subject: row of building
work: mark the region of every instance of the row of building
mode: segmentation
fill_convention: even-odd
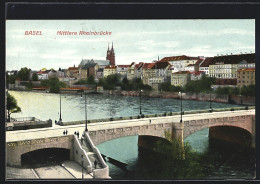
[[[161,83],[168,82],[175,86],[185,86],[189,80],[199,80],[203,76],[216,77],[218,85],[231,85],[240,87],[244,85],[255,85],[255,66],[256,58],[255,53],[236,54],[224,55],[212,57],[191,57],[186,55],[166,57],[157,60],[150,63],[140,62],[133,62],[128,65],[116,65],[115,60],[115,53],[112,43],[112,48],[107,50],[106,60],[82,59],[78,65],[78,66],[69,67],[68,69],[59,69],[58,71],[52,70],[43,70],[36,72],[38,76],[39,80],[47,79],[51,76],[56,76],[62,81],[71,85],[77,81],[82,79],[86,79],[91,76],[97,81],[110,75],[115,74],[120,74],[121,79],[126,78],[130,80],[136,78],[141,78],[144,84],[149,85],[158,90],[160,87]]]

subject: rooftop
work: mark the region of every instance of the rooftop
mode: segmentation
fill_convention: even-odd
[[[86,63],[92,63],[90,62],[95,63],[96,63],[100,66],[106,66],[110,64],[110,61],[108,60],[101,60],[87,59],[82,59],[79,65],[79,67],[83,67]]]
[[[248,63],[255,63],[256,61],[256,57],[255,53],[250,53],[252,54],[243,54],[231,55],[219,56],[215,56],[212,61],[214,63],[219,63],[224,62],[224,64],[239,64],[241,62],[245,63],[245,61]]]
[[[78,70],[78,67],[69,67],[68,70]]]
[[[197,60],[201,58],[197,57],[192,57],[184,55],[180,55],[182,56],[175,56],[165,57],[158,62],[165,61],[171,61],[186,60]]]
[[[190,72],[188,71],[181,71],[173,73],[174,74],[190,74]]]
[[[106,66],[105,69],[116,69],[118,67],[116,66],[108,65],[110,66]]]
[[[192,73],[190,74],[198,75],[205,74],[205,72],[203,71],[193,71],[189,73]]]
[[[144,63],[143,68],[144,69],[152,69],[155,64],[156,63]]]
[[[169,62],[167,61],[159,61],[155,63],[154,64],[152,68],[153,69],[163,69],[169,66],[171,66]]]
[[[255,68],[246,68],[244,69],[240,69],[236,70],[240,72],[241,71],[255,71]]]
[[[210,64],[214,64],[212,60],[213,60],[213,57],[208,57],[206,58],[201,62],[200,67],[209,67]]]

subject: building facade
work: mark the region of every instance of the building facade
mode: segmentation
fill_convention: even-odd
[[[104,77],[106,77],[110,75],[116,74],[117,73],[116,68],[118,67],[114,66],[110,65],[112,66],[109,66],[105,67],[103,73],[104,71]]]
[[[239,87],[251,85],[255,85],[255,68],[249,68],[245,69],[238,69],[237,72],[237,86]]]
[[[208,58],[204,58],[204,60],[200,63],[199,67],[199,71],[200,71],[204,72],[206,76],[209,76],[209,65],[214,63],[212,61],[213,57],[206,57]]]
[[[116,71],[117,69],[117,75],[118,73],[121,77],[121,79],[125,78],[126,77],[127,79],[127,75],[128,69],[130,65],[117,65]]]
[[[175,86],[179,86],[184,87],[188,82],[189,80],[190,82],[191,77],[189,76],[191,76],[189,71],[181,71],[173,73],[171,75],[171,85]]]
[[[171,65],[173,74],[174,73],[180,71],[184,71],[186,66],[191,65],[189,64],[194,64],[201,58],[197,57],[192,57],[184,55],[180,55],[182,56],[177,56],[165,57],[159,61],[168,61]]]
[[[73,66],[75,67],[69,67],[67,71],[66,72],[67,77],[66,75],[66,77],[73,78],[77,79],[78,77],[79,72],[78,67]]]

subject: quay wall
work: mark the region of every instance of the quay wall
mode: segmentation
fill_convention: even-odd
[[[182,93],[182,99],[187,100],[209,101],[215,102],[226,103],[230,103],[244,105],[255,105],[255,97],[248,96],[234,95],[220,95],[212,93],[213,94],[201,93],[192,93],[188,92],[186,93]],[[167,98],[180,99],[180,96],[178,92],[168,92],[148,91],[143,91],[141,95],[145,97],[156,98]],[[129,91],[109,90],[103,90],[102,94],[109,95],[113,95],[132,96],[140,96],[140,91]]]

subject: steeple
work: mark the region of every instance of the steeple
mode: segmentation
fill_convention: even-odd
[[[108,52],[109,50],[109,42],[108,44]]]
[[[113,43],[112,41],[112,46],[111,51],[114,51],[113,47]]]

